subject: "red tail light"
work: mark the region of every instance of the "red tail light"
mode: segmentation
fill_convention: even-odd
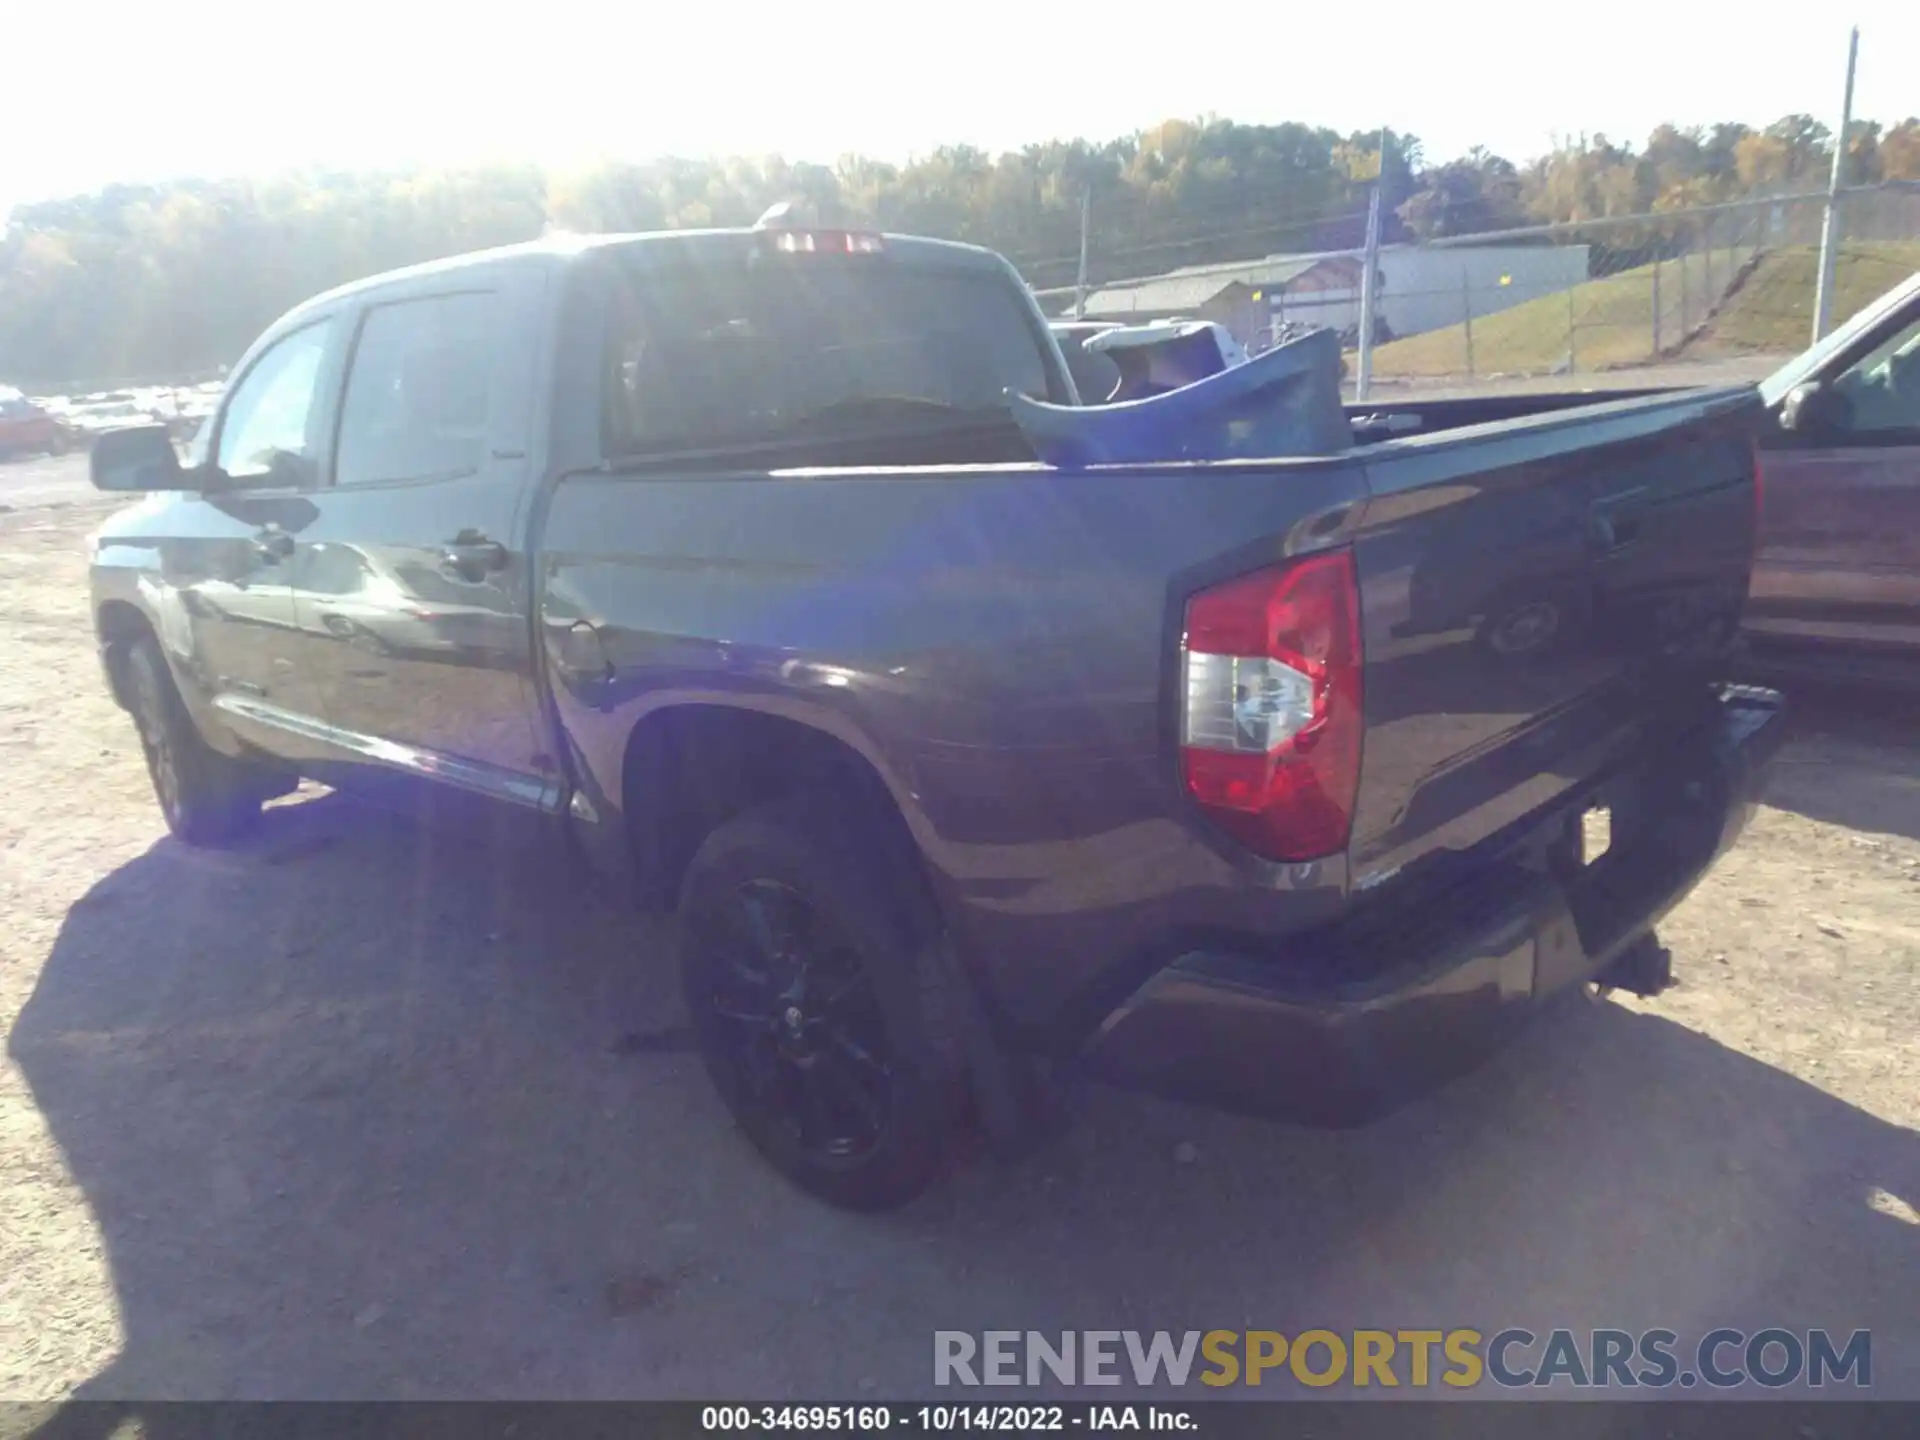
[[[1196,595],[1188,602],[1183,650],[1182,767],[1187,790],[1213,821],[1253,851],[1272,859],[1290,861],[1319,858],[1345,849],[1351,829],[1362,748],[1362,642],[1357,581],[1350,550],[1312,555],[1282,567],[1256,572]]]

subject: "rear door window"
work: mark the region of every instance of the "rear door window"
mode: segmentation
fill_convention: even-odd
[[[636,274],[614,315],[606,424],[609,453],[626,454],[778,439],[821,419],[896,423],[905,416],[943,421],[1004,413],[1007,388],[1041,398],[1049,394],[1049,369],[1035,323],[1019,292],[1000,276],[895,264],[883,259],[840,262],[810,259],[791,263],[680,268]]]
[[[383,304],[367,312],[355,345],[345,388],[335,466],[335,483],[340,486],[453,478],[478,471],[487,454],[493,369],[501,338],[502,304],[498,294],[466,291]]]

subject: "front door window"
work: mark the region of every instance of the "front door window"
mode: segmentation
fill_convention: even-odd
[[[217,464],[230,478],[264,485],[306,487],[317,482],[315,460],[319,428],[316,401],[332,323],[323,321],[288,335],[269,348],[247,372],[229,398],[218,441]]]

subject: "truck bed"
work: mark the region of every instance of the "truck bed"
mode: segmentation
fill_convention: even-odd
[[[1742,389],[1558,407],[1524,396],[1531,414],[1495,419],[1459,406],[1415,408],[1449,429],[1366,444],[1338,458],[1053,472],[1032,465],[715,472],[655,465],[565,476],[545,512],[539,601],[560,722],[578,751],[591,811],[612,823],[637,796],[625,768],[633,732],[646,717],[688,704],[744,707],[821,728],[865,757],[897,803],[992,1007],[1017,1030],[1075,1029],[1109,992],[1181,948],[1222,933],[1265,944],[1373,905],[1521,823],[1706,701],[1706,681],[1743,598],[1751,545],[1753,391]],[[1308,864],[1276,864],[1248,853],[1198,814],[1178,778],[1176,675],[1185,600],[1207,584],[1307,551],[1344,545],[1356,557],[1365,637],[1365,749],[1349,847]]]

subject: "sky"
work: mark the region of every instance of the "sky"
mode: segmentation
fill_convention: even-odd
[[[8,60],[0,70],[0,207],[126,181],[256,174],[303,166],[354,168],[522,159],[562,166],[601,156],[771,154],[826,163],[852,151],[895,161],[958,141],[996,151],[1056,137],[1115,137],[1175,115],[1414,132],[1437,161],[1482,144],[1519,162],[1580,131],[1640,142],[1656,123],[1765,122],[1801,110],[1833,125],[1841,103],[1848,25],[1863,29],[1854,115],[1890,123],[1920,111],[1920,5],[1910,0],[1856,0],[1847,7],[1723,6],[1700,0],[1588,0],[1574,5],[1494,0],[1353,5],[1108,0],[1107,5],[968,0],[957,4],[862,0],[656,4],[597,0],[494,0],[459,6],[410,0],[97,1],[81,8],[40,0],[0,0]]]

